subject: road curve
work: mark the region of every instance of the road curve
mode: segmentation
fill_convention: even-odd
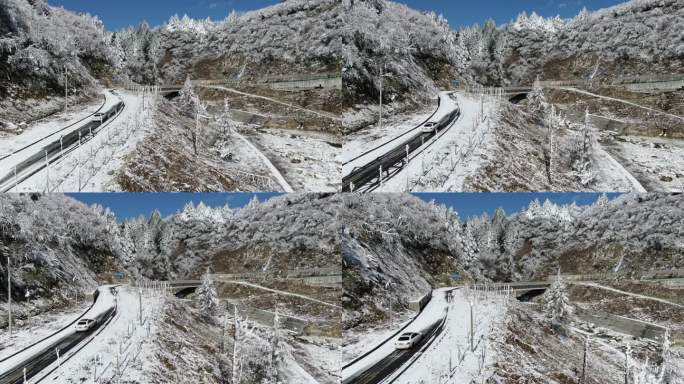
[[[35,344],[30,350],[26,350],[4,361],[0,368],[4,370],[0,375],[0,384],[20,384],[24,383],[24,369],[26,369],[26,380],[32,378],[48,367],[57,360],[57,350],[59,350],[64,362],[68,357],[64,359],[65,354],[78,345],[107,324],[109,319],[116,313],[116,305],[110,306],[106,303],[95,303],[95,309],[91,308],[93,312],[87,315],[88,319],[97,317],[98,322],[97,326],[87,332],[76,332],[73,326],[48,339]],[[114,287],[107,287],[107,289],[114,289]]]
[[[427,332],[428,332],[420,341],[417,345],[410,349],[406,350],[396,350],[375,365],[356,377],[343,379],[341,384],[377,384],[383,381],[398,370],[403,366],[408,363],[410,359],[420,352],[421,353],[444,331],[444,318],[434,324]]]
[[[349,174],[343,177],[342,192],[352,192],[364,187],[370,190],[381,184],[381,177],[384,180],[390,177],[390,173],[393,168],[400,169],[406,166],[410,160],[410,155],[419,150],[425,144],[445,130],[449,128],[461,116],[461,111],[457,106],[452,111],[449,107],[448,103],[440,102],[440,107],[429,121],[438,123],[431,131],[427,132],[420,131],[406,140],[402,141],[389,151],[381,155],[362,166],[354,168]],[[442,93],[439,97],[451,97],[452,93]],[[415,127],[412,131],[420,127],[425,124],[421,124],[421,126]],[[381,176],[380,169],[382,174],[387,176]]]
[[[50,164],[58,160],[64,155],[74,150],[78,147],[79,143],[83,143],[93,139],[101,127],[117,116],[122,111],[125,106],[124,101],[119,101],[103,112],[104,115],[102,121],[89,121],[58,139],[48,143],[41,148],[37,150],[34,154],[11,167],[11,171],[0,179],[0,192],[8,192],[19,184],[45,168],[47,163]]]

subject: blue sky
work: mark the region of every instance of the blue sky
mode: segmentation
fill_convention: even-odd
[[[256,195],[261,202],[279,194],[266,193],[142,193],[76,193],[67,195],[89,205],[98,204],[111,209],[115,214],[119,222],[123,222],[126,218],[135,218],[141,214],[148,216],[157,208],[165,218],[183,208],[185,204],[191,201],[196,205],[201,201],[210,206],[214,207],[229,206],[235,208],[243,207]]]
[[[549,17],[558,15],[564,18],[574,17],[584,6],[589,10],[595,10],[623,3],[625,0],[479,0],[475,1],[457,0],[394,0],[398,2],[403,3],[414,9],[425,11],[434,11],[448,19],[452,27],[456,29],[465,26],[469,26],[475,23],[482,25],[486,19],[491,18],[499,25],[507,23],[515,18],[524,11],[530,14],[534,11],[538,14]]]
[[[112,31],[121,29],[131,25],[136,25],[145,20],[152,26],[162,25],[174,14],[181,16],[185,14],[194,18],[205,18],[210,17],[214,20],[221,20],[227,17],[231,10],[244,11],[257,9],[278,3],[280,0],[48,0],[49,5],[62,6],[70,11],[85,12],[98,16],[105,24],[108,30]]]
[[[187,202],[191,201],[196,205],[201,201],[210,206],[217,207],[227,205],[234,208],[244,207],[255,194],[261,202],[280,194],[270,193],[118,193],[73,193],[68,195],[89,205],[98,204],[110,208],[121,222],[128,218],[134,218],[142,214],[148,217],[156,208],[165,216],[171,215],[181,209]],[[542,201],[548,199],[557,204],[569,204],[573,201],[579,205],[591,204],[597,200],[600,194],[592,193],[419,193],[415,195],[426,201],[434,200],[439,203],[453,207],[462,219],[480,215],[485,212],[492,214],[498,207],[502,207],[509,214],[518,212],[526,208],[532,200],[536,198]],[[611,198],[616,198],[619,194],[607,194]]]
[[[94,14],[101,18],[109,30],[117,30],[132,25],[136,25],[145,19],[153,26],[162,24],[175,14],[181,15],[186,14],[195,18],[203,18],[210,17],[215,20],[224,19],[231,10],[241,11],[257,9],[278,3],[279,0],[114,0],[48,0],[49,4],[64,7],[70,10]],[[584,5],[591,11],[623,2],[618,0],[481,0],[475,1],[455,0],[396,0],[415,9],[426,11],[432,10],[445,16],[454,28],[471,25],[475,23],[481,24],[488,18],[494,19],[498,25],[508,22],[524,10],[530,13],[534,11],[545,16],[559,15],[565,18],[573,17]]]
[[[574,201],[578,205],[585,205],[592,204],[599,198],[600,194],[594,193],[463,193],[459,194],[445,193],[417,193],[416,196],[426,201],[434,200],[438,203],[452,207],[458,213],[461,218],[466,219],[474,216],[478,216],[485,212],[492,215],[498,207],[502,207],[509,215],[520,211],[528,207],[530,202],[535,199],[539,199],[542,203],[547,199],[557,204],[570,204]],[[617,197],[621,194],[611,193],[607,196],[612,199]]]

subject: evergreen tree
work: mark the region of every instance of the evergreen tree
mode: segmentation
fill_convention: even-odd
[[[178,102],[180,109],[184,114],[190,115],[195,113],[197,108],[196,104],[199,99],[196,93],[195,94],[193,84],[188,74],[183,87],[179,92]]]
[[[534,83],[533,89],[528,96],[528,101],[527,108],[528,112],[535,115],[539,115],[540,119],[544,115],[548,105],[547,103],[538,76]]]
[[[572,307],[567,295],[567,288],[560,274],[560,270],[559,270],[556,279],[545,293],[543,297],[543,309],[546,317],[555,325],[562,325],[567,323],[572,312]]]
[[[216,290],[213,281],[210,276],[208,269],[207,272],[202,279],[202,283],[197,292],[199,299],[199,308],[202,316],[207,320],[211,320],[216,314],[219,306],[219,302]]]

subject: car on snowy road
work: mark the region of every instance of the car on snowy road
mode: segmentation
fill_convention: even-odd
[[[97,122],[99,122],[101,125],[105,119],[105,114],[103,113],[95,113],[92,117],[92,121]]]
[[[435,122],[426,122],[421,128],[421,132],[426,133],[432,133],[435,129],[437,125],[437,123]]]
[[[411,349],[421,340],[422,336],[420,333],[414,332],[403,333],[395,342],[395,349]]]
[[[75,330],[78,332],[85,332],[89,331],[95,327],[97,323],[95,320],[91,319],[81,319],[76,323]]]

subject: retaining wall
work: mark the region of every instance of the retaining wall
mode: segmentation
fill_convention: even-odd
[[[665,328],[660,326],[620,316],[607,314],[596,313],[592,313],[577,307],[577,316],[584,321],[592,323],[601,327],[637,337],[650,339],[658,342],[662,341],[665,332]]]
[[[430,292],[423,296],[413,301],[409,301],[409,309],[414,310],[412,311],[420,312],[428,303],[431,299],[432,295],[432,289]]]

